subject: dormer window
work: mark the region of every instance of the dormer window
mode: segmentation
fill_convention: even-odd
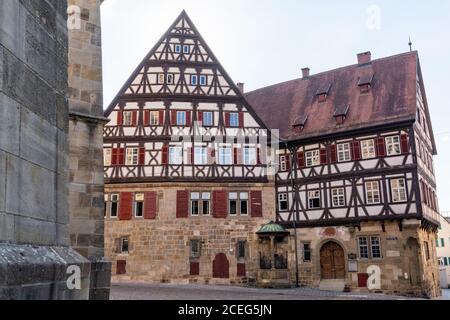
[[[358,82],[358,86],[360,89],[360,93],[362,94],[369,93],[372,85],[373,79],[373,75],[368,75],[370,76],[364,76],[360,78]]]
[[[295,120],[292,126],[293,130],[297,133],[301,133],[303,130],[305,126],[308,119],[308,116],[302,116]]]
[[[342,125],[345,121],[347,117],[350,106],[351,105],[344,105],[340,107],[337,107],[334,113],[334,118],[336,119],[336,123],[339,125]]]
[[[331,84],[325,84],[327,85],[323,85],[317,90],[316,95],[318,99],[318,102],[321,103],[326,102],[328,96],[331,88]]]

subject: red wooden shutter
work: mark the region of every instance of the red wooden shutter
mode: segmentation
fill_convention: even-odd
[[[351,150],[352,160],[361,160],[361,151],[360,142],[358,141],[353,141],[351,144]]]
[[[251,216],[254,217],[263,217],[262,208],[262,192],[260,191],[251,191]]]
[[[150,110],[144,110],[144,126],[149,126],[150,124]]]
[[[145,192],[144,199],[144,219],[154,219],[156,218],[157,210],[157,192]]]
[[[197,121],[203,123],[203,113],[202,111],[198,111],[198,115],[197,119],[198,117]]]
[[[239,112],[239,127],[242,128],[244,127],[244,112]]]
[[[164,115],[165,111],[164,110],[160,110],[159,113],[159,125],[162,126],[164,125]]]
[[[137,111],[133,111],[132,114],[132,125],[135,126],[137,125]]]
[[[331,145],[330,148],[330,157],[331,163],[336,163],[337,161],[337,146],[335,145]]]
[[[213,194],[213,217],[216,218],[226,218],[228,213],[228,195],[226,191],[214,191]]]
[[[171,124],[172,126],[176,126],[177,124],[177,111],[173,110],[171,112]]]
[[[117,111],[117,125],[119,126],[123,125],[123,111]]]
[[[208,148],[207,153],[208,151],[208,164],[211,165],[214,163],[215,159],[215,149],[213,148]]]
[[[140,149],[139,147],[139,165],[145,165],[145,154],[146,152],[145,147],[141,147]]]
[[[298,164],[299,168],[304,168],[305,166],[305,156],[303,151],[302,151],[298,153]]]
[[[168,163],[168,146],[163,146],[162,151],[162,163],[163,165],[167,165]]]
[[[186,125],[187,127],[191,126],[192,112],[190,111],[186,111]]]
[[[111,164],[114,166],[118,165],[118,150],[117,148],[113,148],[112,151]]]
[[[382,137],[380,137],[376,139],[376,145],[377,155],[378,157],[382,157],[386,156],[385,139]]]
[[[320,152],[320,162],[323,166],[323,164],[327,164],[328,160],[327,162],[327,150],[325,149],[321,149]]]
[[[406,154],[409,153],[409,149],[408,136],[407,134],[402,134],[401,137],[401,148],[402,154]]]
[[[225,126],[228,127],[230,126],[230,114],[229,112],[225,112],[224,117],[225,115]]]
[[[235,165],[242,164],[242,149],[240,148],[235,148],[233,149],[234,153],[234,163]]]
[[[176,217],[179,218],[187,218],[189,213],[189,192],[186,190],[180,190],[178,191],[177,192],[177,198]]]
[[[124,165],[125,163],[125,148],[119,148],[118,151],[118,160],[117,164],[120,165]]]
[[[259,148],[258,147],[256,151],[257,153],[257,165],[261,165],[262,164],[261,149]]]
[[[290,171],[291,169],[291,157],[288,153],[288,155],[285,155],[286,169],[286,171]]]
[[[188,165],[193,164],[194,164],[194,148],[190,147],[188,148],[187,149],[187,163]]]
[[[190,262],[190,275],[194,276],[198,276],[200,274],[199,269],[199,262]]]
[[[246,267],[245,263],[238,263],[237,266],[237,277],[245,277],[246,275]]]
[[[121,220],[131,220],[132,216],[133,193],[127,192],[123,192],[121,193],[120,194],[120,198],[119,219]]]

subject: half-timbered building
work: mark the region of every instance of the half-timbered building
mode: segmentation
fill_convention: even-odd
[[[265,286],[300,284],[330,289],[367,290],[411,295],[434,296],[439,294],[439,277],[434,244],[439,223],[433,162],[436,149],[417,51],[376,60],[368,53],[359,54],[357,64],[314,75],[306,67],[301,78],[244,94],[243,86],[232,81],[184,11],[140,64],[106,111],[109,121],[104,130],[106,250],[113,263],[113,274],[124,279],[164,282],[253,283]],[[274,151],[272,135],[276,129],[281,148]],[[277,170],[270,174],[273,163]]]

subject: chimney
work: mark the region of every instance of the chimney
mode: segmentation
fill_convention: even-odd
[[[359,65],[366,64],[371,62],[371,52],[369,51],[367,52],[361,53],[357,55]]]
[[[302,74],[303,78],[308,78],[310,75],[310,68],[307,67],[302,69]]]
[[[246,84],[242,83],[237,83],[237,86],[239,90],[243,95],[244,93],[244,85]]]

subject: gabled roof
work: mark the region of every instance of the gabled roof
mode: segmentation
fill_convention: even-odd
[[[372,126],[409,120],[413,122],[416,116],[416,85],[419,61],[417,52],[406,53],[376,60],[364,65],[353,65],[274,85],[245,94],[247,100],[270,129],[280,129],[281,138],[287,140],[297,140]],[[298,132],[291,126],[286,125],[286,119],[296,119],[308,116],[308,121],[302,132]],[[321,103],[317,102],[316,93],[332,84],[326,101]],[[335,117],[335,112],[342,113],[344,110],[347,118],[343,124],[337,124]],[[371,86],[368,93],[362,93],[358,85],[369,82]]]

